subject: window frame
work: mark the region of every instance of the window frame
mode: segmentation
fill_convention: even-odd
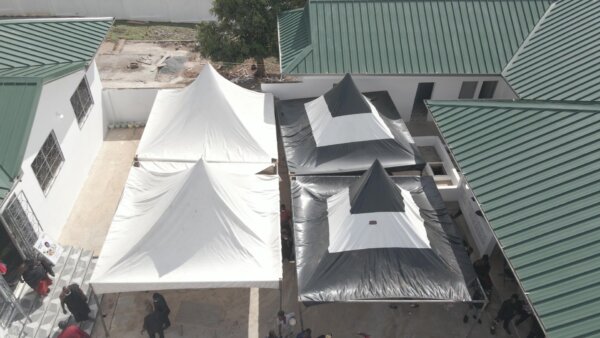
[[[65,158],[54,130],[52,130],[44,141],[31,164],[31,168],[44,195],[47,196],[60,172],[65,161]],[[49,154],[43,153],[44,147],[51,137],[55,143],[49,147],[51,152],[55,148],[57,152],[56,158],[59,159],[59,163],[55,165],[54,162],[49,163],[48,158],[50,158]],[[43,161],[45,165],[43,169],[46,169],[45,175],[36,171],[36,166],[33,165],[37,162]],[[44,156],[43,159],[39,160],[40,156]],[[42,169],[42,165],[37,168]],[[44,181],[46,186],[44,188]],[[40,176],[44,175],[43,178]]]
[[[82,79],[78,84],[70,98],[70,103],[77,121],[80,129],[82,128],[86,121],[89,115],[89,113],[94,105],[94,101],[90,86],[85,74]],[[84,105],[81,100],[81,96],[79,93],[79,89],[82,83],[84,83],[86,91],[89,95],[89,106],[85,109]],[[77,109],[73,103],[73,98],[76,97],[79,103],[79,107],[83,110],[81,114],[82,115],[78,115]]]

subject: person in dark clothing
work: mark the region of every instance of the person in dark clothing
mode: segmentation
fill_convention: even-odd
[[[83,292],[80,288],[78,284],[71,284],[70,286],[64,287],[60,295],[60,300],[61,306],[63,313],[67,313],[64,306],[65,304],[74,317],[76,322],[80,322],[82,321],[89,320],[89,314],[91,311],[87,302],[87,298]]]
[[[523,300],[519,300],[515,307],[516,307],[516,315],[519,315],[519,318],[515,320],[515,325],[518,326],[521,324],[531,316],[532,311],[527,302]]]
[[[157,311],[153,310],[153,307],[149,304],[147,304],[147,309],[149,313],[145,316],[141,333],[147,332],[150,338],[155,338],[158,333],[159,338],[164,338],[164,326],[163,315]]]
[[[50,290],[48,286],[52,285],[52,281],[48,275],[54,276],[54,273],[50,264],[44,260],[39,260],[27,260],[24,265],[22,276],[23,280],[42,297],[46,296]]]
[[[519,300],[519,295],[513,294],[510,298],[504,301],[501,306],[494,321],[497,322],[502,321],[504,330],[509,334],[512,334],[509,328],[510,321],[513,319],[516,313]]]
[[[489,294],[492,288],[492,283],[491,279],[489,275],[491,268],[489,261],[489,256],[484,254],[481,258],[473,263],[473,266],[477,276],[484,290]]]
[[[170,309],[165,299],[162,295],[158,293],[154,293],[153,296],[153,303],[154,311],[159,313],[160,314],[161,314],[164,325],[163,329],[167,330],[166,329],[170,327],[171,323],[169,319]]]

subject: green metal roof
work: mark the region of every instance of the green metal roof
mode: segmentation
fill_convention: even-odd
[[[2,201],[11,188],[14,180],[19,174],[27,143],[33,123],[38,102],[42,87],[41,79],[37,78],[27,79],[18,79],[2,78],[0,81],[0,115],[1,119],[0,126],[0,201]]]
[[[588,0],[563,0],[553,4],[527,41],[506,69],[503,74],[520,98],[531,99],[600,101],[600,2]]]
[[[489,74],[499,75],[551,3],[547,0],[331,0],[316,1],[308,1],[305,9],[283,12],[279,18],[279,29],[282,72],[288,74]]]
[[[16,76],[41,77],[48,81],[64,75],[66,71],[74,71],[82,68],[92,60],[96,52],[106,35],[112,24],[112,18],[94,18],[90,19],[36,19],[0,20],[0,76]]]
[[[439,129],[464,175],[520,281],[545,329],[550,337],[597,337],[600,333],[600,149],[598,143],[598,132],[600,128],[600,104],[555,103],[542,101],[428,101],[428,106]]]

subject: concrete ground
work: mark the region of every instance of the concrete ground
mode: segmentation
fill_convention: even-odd
[[[109,131],[91,169],[87,179],[72,210],[69,218],[63,229],[59,239],[59,243],[91,250],[98,256],[115,212],[135,154],[139,140],[143,131],[142,127],[134,129],[113,129]]]

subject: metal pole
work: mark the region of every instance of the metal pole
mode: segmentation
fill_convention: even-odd
[[[109,331],[105,322],[102,310],[100,301],[92,286],[90,284],[91,293],[95,300],[97,305],[98,309],[96,317],[100,316],[100,318],[105,334],[106,337],[110,337]]]

